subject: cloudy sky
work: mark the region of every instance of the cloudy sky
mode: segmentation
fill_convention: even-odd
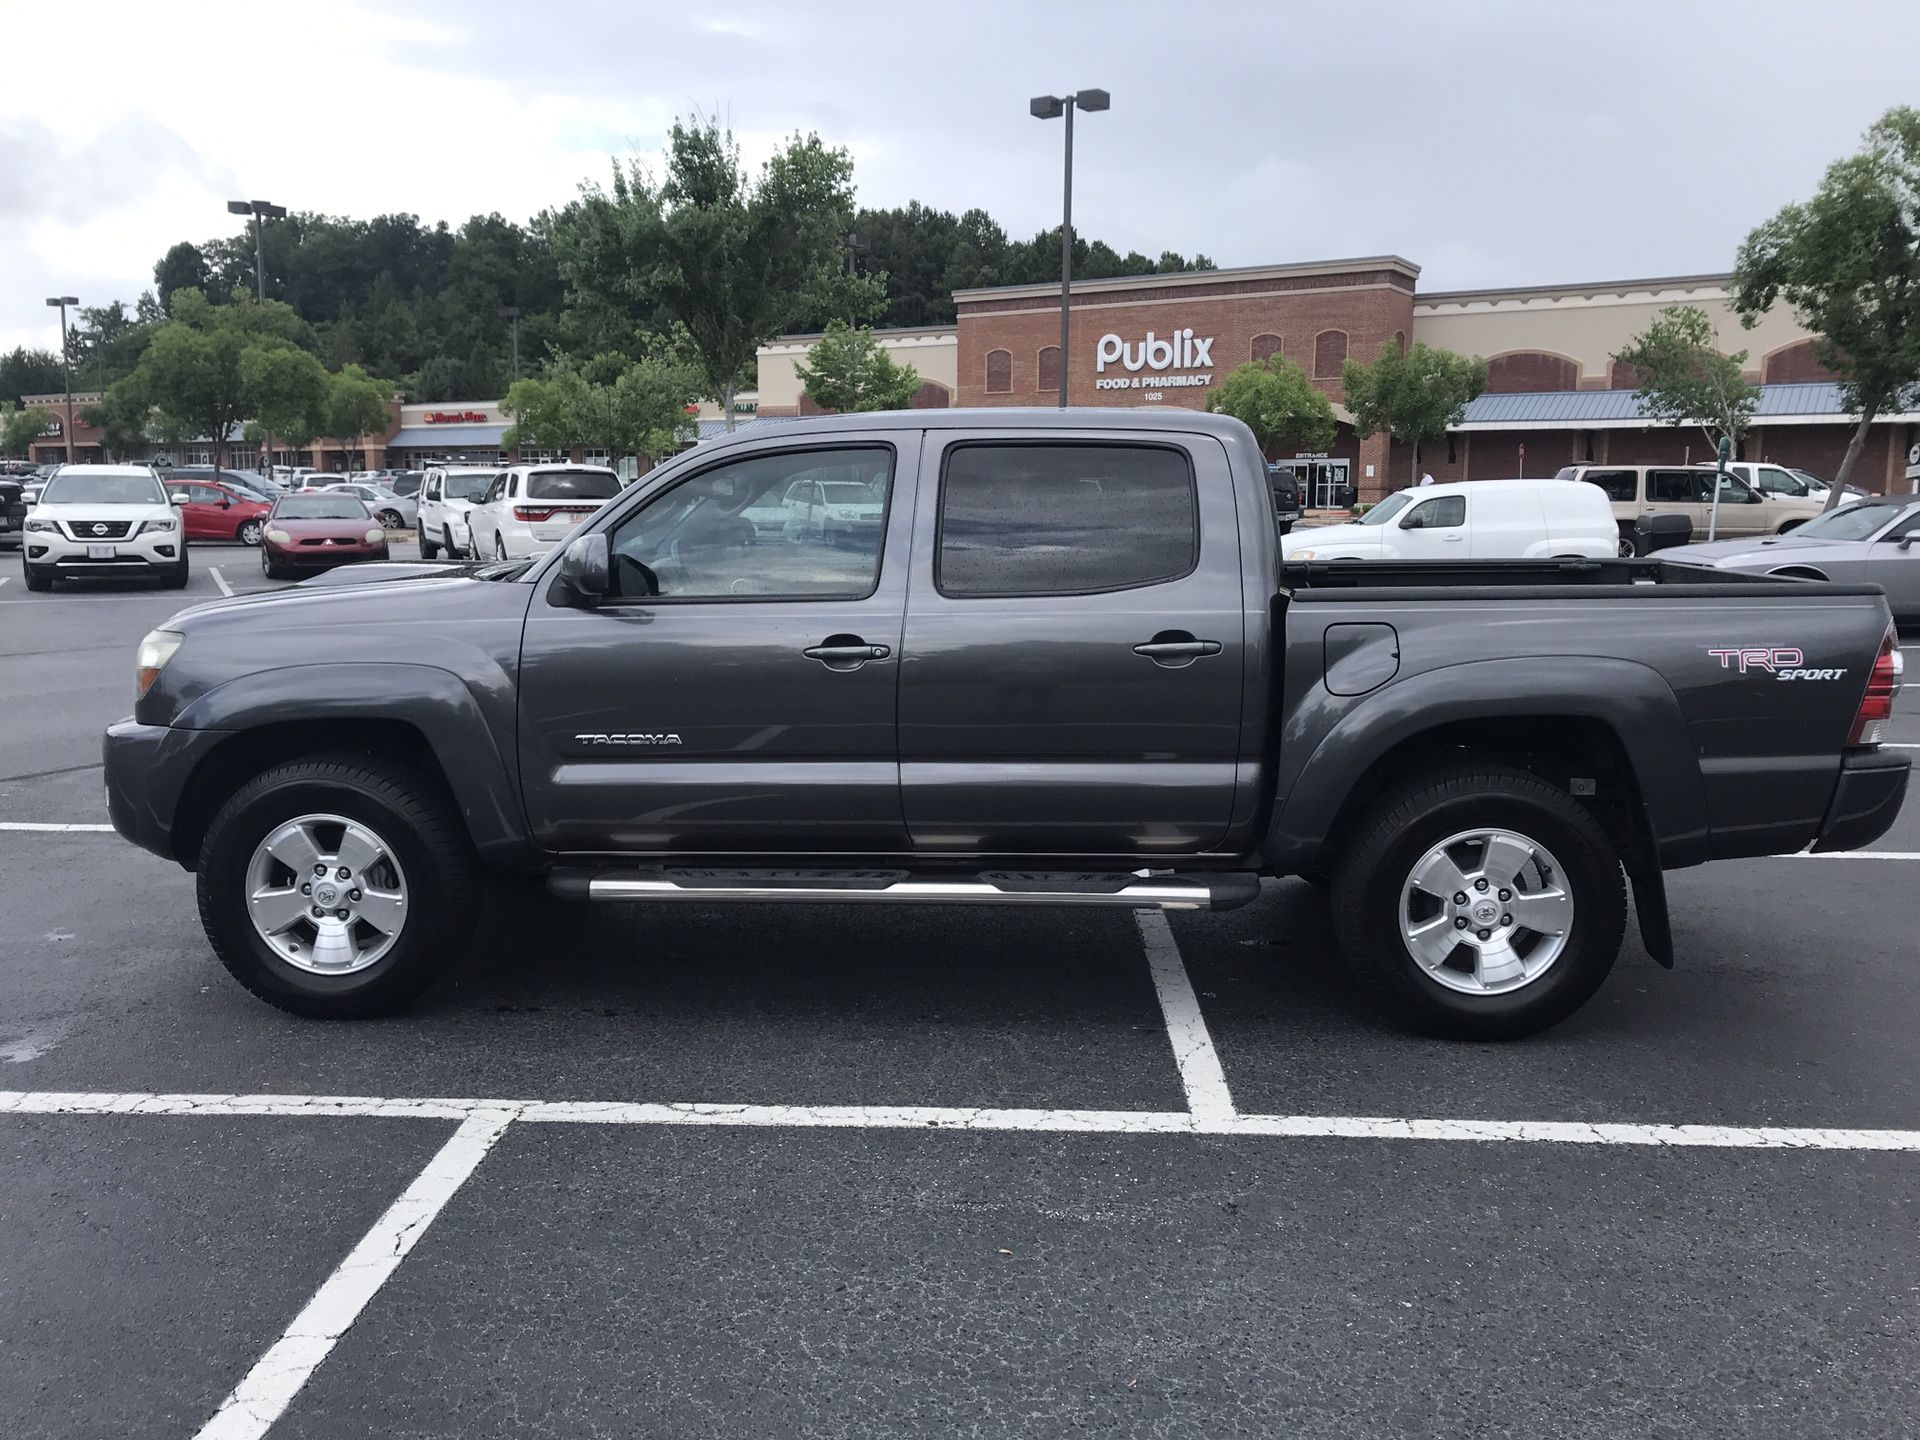
[[[1076,219],[1082,233],[1145,251],[1204,251],[1224,266],[1395,252],[1420,263],[1427,290],[1724,270],[1746,230],[1810,188],[1885,107],[1920,102],[1920,7],[1909,0],[1662,0],[1453,0],[1432,4],[1106,0],[1102,5],[982,0],[947,5],[526,0],[100,0],[79,10],[50,4],[0,9],[0,348],[58,342],[47,294],[133,301],[169,243],[228,231],[224,200],[248,196],[345,216],[400,211],[456,222],[477,211],[524,219],[606,172],[608,155],[657,152],[672,117],[699,109],[730,121],[751,159],[794,130],[813,130],[853,151],[861,202],[985,208],[1018,236],[1058,221],[1060,126],[1028,117],[1028,96],[1098,85],[1113,92],[1113,108],[1077,127]]]

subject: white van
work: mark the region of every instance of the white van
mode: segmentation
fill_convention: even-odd
[[[1620,535],[1608,495],[1595,485],[1557,480],[1490,480],[1422,486],[1393,493],[1354,522],[1295,531],[1280,540],[1283,561],[1605,558],[1617,555]]]

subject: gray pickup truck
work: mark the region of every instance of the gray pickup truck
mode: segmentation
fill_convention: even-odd
[[[487,873],[542,873],[553,894],[585,901],[907,903],[1222,908],[1250,902],[1264,877],[1297,876],[1328,887],[1342,949],[1359,977],[1406,1022],[1441,1035],[1504,1039],[1555,1024],[1595,993],[1622,945],[1631,888],[1645,945],[1672,963],[1662,871],[1718,859],[1866,845],[1885,831],[1902,804],[1909,764],[1875,744],[1900,676],[1886,601],[1876,588],[1724,577],[1654,561],[1280,567],[1265,463],[1240,423],[1194,412],[988,410],[845,416],[760,428],[683,453],[610,501],[551,557],[497,566],[363,567],[355,581],[235,598],[183,612],[141,643],[136,711],[104,738],[110,811],[120,834],[196,873],[200,914],[215,953],[239,981],[269,1002],[308,1016],[362,1016],[402,1005],[448,968],[474,930]],[[771,528],[749,517],[805,481],[876,498],[877,509]]]

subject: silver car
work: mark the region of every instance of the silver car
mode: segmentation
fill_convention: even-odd
[[[324,485],[320,489],[348,492],[365,502],[384,528],[395,530],[416,528],[419,508],[417,499],[403,496],[377,485],[358,482]]]
[[[1920,626],[1920,496],[1891,496],[1868,499],[1827,513],[1786,534],[1673,548],[1659,553],[1661,559],[1743,572],[1879,585],[1886,593],[1896,621],[1902,628]]]

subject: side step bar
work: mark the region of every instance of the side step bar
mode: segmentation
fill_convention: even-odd
[[[1178,875],[1148,871],[1112,874],[1052,872],[986,872],[960,880],[887,870],[609,869],[558,867],[548,875],[548,890],[562,898],[598,901],[885,903],[1099,906],[1172,910],[1238,908],[1258,897],[1258,876],[1247,871]]]

